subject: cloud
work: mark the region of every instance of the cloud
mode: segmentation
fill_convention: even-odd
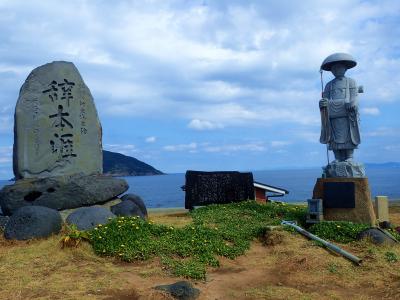
[[[384,147],[384,149],[388,151],[393,151],[394,153],[394,151],[398,152],[400,149],[400,144],[396,144],[398,145],[389,145]]]
[[[9,165],[12,163],[13,155],[13,147],[11,146],[4,146],[0,147],[0,164]]]
[[[267,150],[267,148],[261,143],[256,143],[252,142],[254,143],[236,144],[216,145],[209,145],[205,147],[201,150],[203,150],[206,152],[214,152],[212,153],[220,152],[224,153],[239,152],[243,151],[248,152],[262,152]]]
[[[164,150],[167,151],[173,152],[180,151],[192,151],[197,149],[197,143],[191,142],[193,143],[187,144],[169,145],[163,147]]]
[[[215,144],[206,142],[204,143],[197,143],[193,142],[189,144],[181,144],[164,146],[163,149],[166,151],[174,152],[181,151],[186,151],[192,153],[197,153],[201,152],[210,153],[222,153],[227,154],[237,152],[262,152],[268,150],[262,142],[252,142],[236,144]]]
[[[378,108],[374,107],[366,107],[361,109],[361,112],[366,115],[376,116],[380,114],[380,110]]]
[[[387,127],[382,127],[366,132],[364,135],[368,137],[387,137],[400,136],[400,132],[399,129]]]
[[[120,153],[126,155],[128,155],[139,152],[135,145],[131,144],[105,144],[104,147],[105,150],[108,150],[114,152]]]
[[[273,147],[275,148],[287,146],[293,143],[289,141],[272,141],[270,143],[272,148]]]
[[[319,143],[319,117],[318,103],[320,91],[318,70],[323,59],[334,52],[349,52],[356,58],[358,65],[345,74],[365,87],[365,92],[359,95],[363,115],[384,115],[400,109],[400,59],[398,50],[400,46],[400,29],[398,17],[400,2],[395,0],[369,1],[352,0],[256,1],[223,0],[217,1],[118,1],[112,2],[73,1],[73,9],[60,10],[58,1],[15,1],[0,1],[0,52],[2,59],[0,66],[0,134],[11,142],[13,109],[20,88],[32,68],[56,60],[65,60],[74,62],[92,93],[105,131],[117,121],[128,122],[146,130],[148,121],[153,129],[141,134],[142,138],[155,134],[154,127],[165,133],[165,151],[184,151],[185,147],[174,146],[173,136],[177,134],[186,135],[189,141],[206,135],[209,141],[225,141],[220,145],[211,143],[209,147],[219,153],[241,149],[242,142],[235,139],[238,134],[247,134],[256,140],[268,133],[269,141],[302,140]],[[391,118],[371,118],[363,126],[365,131],[373,136],[385,134],[372,128],[390,127],[395,120]],[[120,126],[118,134],[108,136],[104,144],[119,145],[122,140],[136,140],[135,132],[128,126]],[[132,153],[140,149],[118,146],[112,149]],[[206,151],[200,138],[196,148],[186,151]],[[333,78],[329,72],[323,73],[325,83]],[[253,149],[275,147],[269,142]]]
[[[215,123],[208,121],[196,119],[192,119],[188,125],[188,129],[189,128],[197,130],[210,130],[223,128],[224,127],[220,124]]]
[[[0,133],[12,133],[13,129],[13,120],[11,116],[9,115],[0,115]]]
[[[147,137],[145,140],[146,143],[153,143],[157,141],[155,140],[157,140],[155,136],[149,136],[151,137]]]

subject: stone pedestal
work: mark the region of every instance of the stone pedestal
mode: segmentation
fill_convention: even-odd
[[[324,174],[326,178],[338,178],[336,177],[345,178],[364,178],[365,176],[365,170],[364,165],[353,161],[334,161],[329,164],[325,167],[323,168]]]
[[[324,220],[339,221],[349,221],[357,223],[364,223],[373,225],[376,223],[376,219],[371,199],[369,184],[367,178],[318,178],[313,191],[313,199],[323,199],[323,210]],[[343,198],[352,197],[353,194],[354,205],[347,203],[343,203]],[[332,186],[334,189],[335,183],[338,187],[338,189],[332,193]],[[350,187],[350,190],[343,190],[343,187]]]

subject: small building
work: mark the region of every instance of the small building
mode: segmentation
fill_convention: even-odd
[[[270,196],[271,197],[281,197],[289,193],[290,192],[282,188],[276,187],[258,182],[255,181],[253,182],[255,199],[258,202],[263,203],[268,202]]]

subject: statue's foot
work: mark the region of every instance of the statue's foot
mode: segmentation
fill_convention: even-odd
[[[344,161],[347,162],[352,163],[353,162],[353,158],[349,158]]]

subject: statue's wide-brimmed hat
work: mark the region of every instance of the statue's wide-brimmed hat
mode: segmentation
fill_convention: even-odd
[[[321,69],[326,71],[330,71],[332,66],[336,63],[340,62],[341,63],[347,67],[347,69],[354,68],[357,64],[357,63],[353,57],[349,54],[345,53],[335,53],[333,54],[328,56],[323,62],[321,66]]]

